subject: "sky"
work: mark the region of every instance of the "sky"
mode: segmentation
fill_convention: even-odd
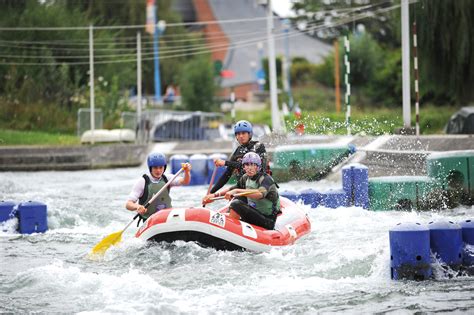
[[[292,14],[293,14],[291,10],[292,5],[291,0],[273,0],[272,3],[272,7],[274,12],[278,14],[279,16],[283,17],[287,17]]]

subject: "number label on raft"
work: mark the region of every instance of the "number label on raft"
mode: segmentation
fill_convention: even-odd
[[[224,215],[220,213],[216,212],[217,213],[211,214],[209,222],[215,225],[217,225],[223,227],[225,226],[225,215]]]

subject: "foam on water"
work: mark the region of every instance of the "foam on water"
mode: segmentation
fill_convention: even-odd
[[[390,271],[388,230],[400,222],[416,222],[425,223],[442,218],[458,221],[474,217],[474,207],[464,207],[442,212],[373,212],[354,207],[331,209],[320,207],[316,209],[303,205],[312,223],[312,232],[292,246],[274,249],[267,253],[233,252],[217,251],[190,243],[152,244],[133,238],[137,228],[134,224],[124,233],[122,243],[110,249],[101,260],[87,260],[87,253],[104,236],[122,229],[133,216],[124,206],[126,198],[135,181],[144,170],[137,168],[128,169],[70,172],[39,172],[34,175],[35,180],[31,181],[31,173],[0,174],[9,178],[0,180],[1,199],[19,201],[31,200],[42,201],[48,205],[50,231],[43,234],[21,235],[12,232],[12,222],[3,223],[0,233],[0,247],[2,251],[0,262],[0,312],[26,313],[38,311],[48,313],[59,312],[88,314],[117,313],[296,313],[335,312],[368,313],[379,312],[450,311],[461,312],[473,307],[474,284],[469,277],[451,279],[444,273],[438,271],[436,280],[417,282],[390,280]],[[174,207],[199,205],[207,186],[175,188],[171,189]],[[313,183],[301,182],[282,183],[282,189],[299,190],[310,187],[320,190],[338,188],[341,184],[322,181]],[[217,203],[208,206],[215,210],[225,203]]]

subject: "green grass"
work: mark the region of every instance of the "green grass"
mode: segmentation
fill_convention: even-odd
[[[0,129],[0,146],[11,145],[57,145],[61,146],[70,145],[80,145],[79,137],[73,135],[56,133],[51,133],[35,131],[20,131],[5,129]]]
[[[351,115],[351,128],[352,134],[367,135],[393,134],[394,130],[403,125],[402,108],[384,108],[364,106],[364,107],[352,106]],[[327,109],[327,107],[319,110],[307,111],[303,110],[302,122],[305,124],[305,133],[310,134],[323,134],[327,135],[338,134],[347,134],[347,130],[345,120],[345,112],[336,113],[334,109]],[[433,134],[443,134],[443,128],[453,113],[460,109],[452,106],[442,106],[425,105],[420,107],[420,129],[422,135]],[[254,123],[265,124],[271,125],[271,111],[267,108],[266,110],[253,112],[237,112],[236,117],[237,120],[246,119]],[[296,121],[292,114],[285,118],[286,126],[288,131],[292,130],[301,121]],[[412,127],[415,127],[415,114],[413,108],[412,119]],[[230,115],[225,118],[230,122]]]

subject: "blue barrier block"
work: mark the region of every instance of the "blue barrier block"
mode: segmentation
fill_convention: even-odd
[[[353,182],[353,170],[351,166],[352,165],[347,165],[342,168],[342,183],[343,189],[346,193],[347,196],[352,202],[353,198],[354,191]]]
[[[365,209],[369,209],[369,194],[368,190],[369,180],[368,167],[359,164],[353,167],[354,191],[354,197],[353,202],[354,206],[361,207]]]
[[[369,209],[369,204],[368,181],[369,180],[368,169],[365,165],[355,163],[346,166],[342,168],[342,179],[343,189],[346,193],[348,200],[348,205],[352,205]]]
[[[207,164],[208,166],[208,174],[207,183],[211,183],[210,182],[215,167],[214,162],[215,159],[227,160],[227,156],[226,154],[218,153],[213,153],[215,154],[209,155]],[[215,180],[214,185],[218,179],[223,175],[227,168],[228,167],[223,166],[218,168],[216,173]]]
[[[14,211],[15,203],[10,201],[2,201],[4,200],[0,201],[0,222],[3,222],[13,218],[15,215]]]
[[[190,164],[192,165],[191,174],[191,181],[190,185],[204,185],[207,183],[208,173],[208,168],[207,170],[208,165],[207,163],[208,159],[207,155],[201,154],[193,154],[189,159]]]
[[[462,264],[467,267],[474,266],[474,220],[467,219],[458,223],[461,227],[462,231],[462,238],[464,243],[463,256],[463,260]]]
[[[296,202],[301,198],[300,194],[294,191],[290,190],[286,190],[282,192],[281,191],[280,196],[285,197],[289,199],[294,202]]]
[[[389,230],[390,253],[391,269],[391,279],[396,280],[404,279],[415,280],[425,280],[431,277],[432,271],[430,261],[430,230],[424,225],[417,223],[399,223],[397,226]]]
[[[47,206],[43,203],[32,201],[27,201],[29,202],[20,203],[18,207],[19,232],[23,234],[27,234],[44,232],[48,229],[47,222]]]
[[[462,230],[462,236],[463,242],[472,245],[474,245],[474,220],[467,219],[469,220],[465,220],[458,223],[461,226]]]
[[[318,207],[321,202],[322,198],[322,194],[315,190],[311,188],[303,190],[300,193],[301,198],[305,204],[311,205],[312,209]]]
[[[454,269],[458,269],[462,263],[463,253],[463,246],[461,226],[453,222],[441,220],[436,222],[430,222],[428,226],[430,230],[430,244],[432,252],[446,264]]]
[[[321,195],[322,196],[322,200],[321,204],[329,208],[337,208],[343,206],[347,206],[348,204],[348,199],[345,191],[343,190],[331,190]]]
[[[189,162],[189,157],[186,155],[181,155],[177,154],[170,157],[169,162],[169,163],[171,166],[171,172],[172,174],[176,174],[181,168],[181,164]]]

